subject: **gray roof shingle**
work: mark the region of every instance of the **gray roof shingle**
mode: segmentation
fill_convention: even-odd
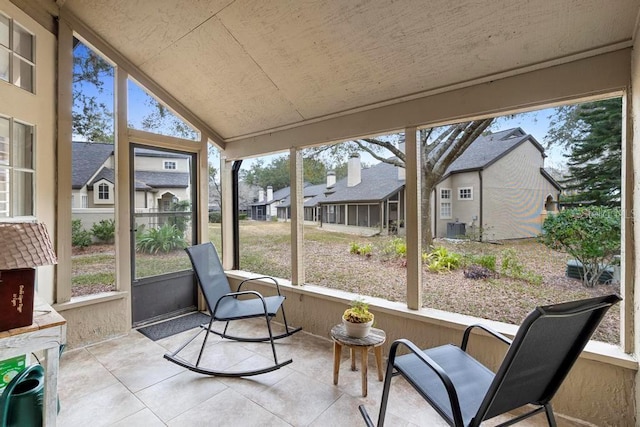
[[[82,142],[72,142],[72,189],[80,189],[87,184],[89,180],[104,164],[114,151],[114,144]]]
[[[332,188],[332,191],[316,197],[318,203],[331,203],[351,201],[354,202],[362,202],[383,200],[394,193],[399,190],[404,186],[405,180],[398,180],[398,168],[387,163],[382,162],[361,171],[361,182],[353,187],[347,187],[347,178],[340,179]]]

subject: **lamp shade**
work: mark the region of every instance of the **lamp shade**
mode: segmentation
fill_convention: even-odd
[[[38,223],[0,223],[0,245],[2,245],[0,252],[0,270],[8,270],[29,268],[33,268],[46,265],[57,264],[57,259],[48,233],[44,224]]]

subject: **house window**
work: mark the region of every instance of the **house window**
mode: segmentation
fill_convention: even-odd
[[[34,215],[34,185],[35,181],[34,158],[34,126],[20,123],[11,118],[0,117],[0,218],[26,217]]]
[[[458,190],[458,199],[461,200],[473,200],[473,191],[472,187],[460,187]]]
[[[440,188],[440,219],[449,219],[452,217],[452,213],[451,196],[452,190],[448,188]]]
[[[109,187],[106,183],[102,183],[98,185],[98,199],[101,200],[109,200]]]
[[[81,198],[81,208],[88,208],[88,196],[86,195],[82,195]]]
[[[30,92],[33,92],[34,84],[34,36],[8,16],[0,14],[0,79],[15,85]]]
[[[176,162],[174,161],[164,161],[163,165],[165,170],[175,170],[177,167]]]

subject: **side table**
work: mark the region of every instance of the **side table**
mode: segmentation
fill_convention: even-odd
[[[342,346],[350,347],[351,357],[351,370],[355,372],[356,368],[355,354],[358,349],[361,355],[362,396],[367,397],[367,384],[368,350],[373,347],[376,360],[379,381],[383,381],[382,352],[382,346],[386,340],[386,335],[384,331],[380,329],[372,328],[368,336],[361,338],[355,338],[347,336],[345,328],[343,324],[339,324],[333,327],[330,334],[334,342],[334,360],[333,379],[334,385],[338,385],[339,372]]]
[[[34,303],[33,325],[0,332],[0,360],[2,360],[20,355],[43,350],[45,359],[44,364],[45,377],[44,382],[43,411],[43,426],[52,427],[56,425],[58,396],[57,395],[57,382],[58,378],[60,345],[66,343],[66,320],[51,307],[36,296]]]

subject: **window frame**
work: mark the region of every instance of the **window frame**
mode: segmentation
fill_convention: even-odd
[[[467,186],[463,187],[458,187],[458,200],[461,201],[470,201],[474,200],[473,187],[471,186]],[[464,196],[463,198],[463,192],[467,192],[468,190],[468,197]]]
[[[448,187],[442,187],[439,191],[439,215],[440,219],[450,219],[453,217],[452,210],[452,189]],[[449,214],[444,213],[444,206],[448,206],[448,210]]]
[[[0,216],[0,221],[32,220],[35,219],[36,205],[36,182],[37,178],[36,169],[36,126],[27,122],[11,116],[0,115],[0,119],[8,120],[8,128],[7,157],[6,164],[0,166],[0,170],[5,171],[7,175],[6,190],[6,210],[1,210],[6,216]],[[18,143],[15,137],[15,125],[16,123],[25,127],[30,134],[31,144],[30,163],[31,167],[21,166],[17,166],[17,151]],[[16,187],[19,182],[18,177],[27,177],[28,175],[31,179],[30,202],[30,214],[22,215],[16,214],[15,200],[20,200],[16,195],[16,193],[24,194],[24,188],[18,189]],[[28,151],[25,151],[25,160],[28,156]]]
[[[172,161],[164,160],[163,163],[163,170],[177,170],[177,163],[176,161]]]
[[[7,14],[0,11],[0,15],[7,19],[8,23],[8,46],[0,45],[0,54],[7,54],[8,65],[7,70],[7,79],[0,78],[0,80],[17,87],[30,93],[35,94],[36,80],[36,35],[25,26],[21,24]],[[27,58],[15,50],[15,35],[16,29],[30,36],[30,47],[31,58]],[[21,64],[25,64],[30,69],[30,77],[28,87],[17,83],[14,75],[16,71]],[[22,79],[22,73],[18,76]]]

